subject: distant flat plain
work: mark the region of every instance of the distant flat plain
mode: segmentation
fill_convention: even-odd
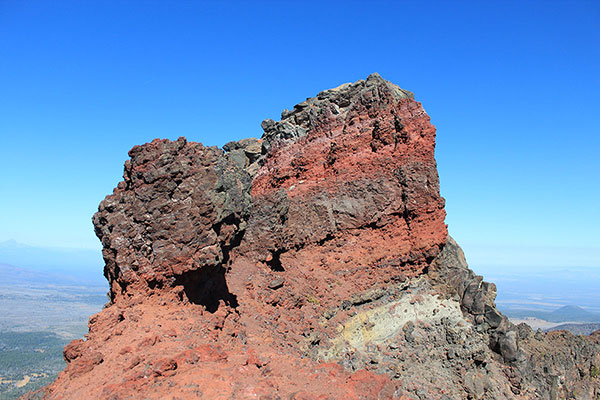
[[[0,399],[14,399],[29,391],[37,389],[53,381],[56,376],[65,366],[61,351],[70,340],[83,337],[87,332],[87,322],[90,316],[101,310],[107,299],[108,286],[102,276],[102,260],[99,251],[72,251],[34,248],[11,242],[0,243],[0,340]]]

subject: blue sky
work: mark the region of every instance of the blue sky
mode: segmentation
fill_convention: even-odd
[[[260,122],[327,88],[364,78],[373,71],[415,93],[438,128],[437,154],[442,194],[447,199],[448,226],[474,264],[538,263],[546,259],[558,264],[600,266],[600,45],[600,1],[481,1],[433,2],[372,1],[122,2],[16,1],[0,0],[0,170],[3,175],[0,196],[0,241],[11,239],[34,245],[100,249],[90,219],[100,202],[120,180],[129,148],[158,137],[174,139],[181,136],[210,145],[221,145],[231,140],[261,135]]]

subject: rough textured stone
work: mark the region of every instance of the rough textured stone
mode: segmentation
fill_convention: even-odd
[[[221,299],[228,301],[223,266],[229,260],[229,250],[239,242],[243,233],[251,202],[249,191],[251,181],[249,175],[219,149],[205,147],[198,143],[188,143],[183,137],[176,141],[156,140],[146,145],[134,147],[129,153],[131,159],[125,163],[124,181],[101,204],[93,219],[96,232],[104,247],[105,274],[111,286],[111,299],[124,294],[132,295],[179,285],[184,285],[186,295],[190,301],[213,305]]]
[[[73,398],[340,399],[483,399],[594,398],[600,393],[597,373],[600,333],[578,338],[564,332],[545,334],[512,324],[495,308],[496,287],[471,271],[459,246],[448,235],[434,156],[435,128],[413,95],[376,75],[326,91],[283,112],[281,121],[263,121],[264,137],[227,143],[223,150],[185,141],[158,140],[132,149],[125,166],[124,181],[102,202],[93,220],[102,245],[112,302],[90,320],[88,338],[70,343],[63,353],[68,366],[55,382],[30,398]]]

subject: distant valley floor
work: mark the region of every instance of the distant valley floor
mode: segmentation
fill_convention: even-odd
[[[600,330],[600,323],[570,322],[562,323],[552,322],[533,317],[527,318],[509,318],[514,324],[525,323],[532,327],[535,330],[539,329],[546,331],[566,330],[577,335],[588,335],[597,330]]]
[[[87,330],[87,322],[90,316],[100,311],[106,300],[106,286],[64,285],[54,284],[44,285],[40,283],[30,284],[0,285],[0,399],[14,399],[29,391],[37,389],[53,381],[65,365],[62,355],[63,348],[71,339],[83,337]]]

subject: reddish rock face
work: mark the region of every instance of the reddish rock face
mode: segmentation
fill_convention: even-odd
[[[110,284],[111,304],[90,319],[87,340],[72,341],[63,351],[67,366],[54,383],[36,394],[51,399],[74,398],[339,399],[379,399],[512,398],[525,391],[524,382],[533,381],[530,393],[551,393],[540,371],[543,361],[528,361],[517,339],[521,333],[494,306],[495,289],[469,270],[458,245],[448,238],[434,155],[435,129],[414,96],[374,74],[363,80],[326,91],[282,113],[281,121],[263,121],[264,138],[227,143],[223,150],[184,140],[157,140],[130,150],[123,181],[101,204],[92,221],[103,246],[105,274]],[[591,343],[578,362],[596,350]],[[581,388],[596,390],[586,383]]]
[[[366,80],[329,90],[296,106],[291,112],[285,110],[279,122],[265,121],[265,147],[269,150],[253,180],[251,191],[254,203],[244,244],[257,252],[277,269],[296,270],[307,264],[328,274],[330,279],[341,280],[333,275],[344,276],[343,280],[367,287],[395,276],[420,273],[439,252],[446,239],[444,202],[439,193],[439,183],[434,156],[435,130],[420,103],[414,101],[412,93],[405,91],[374,74]],[[363,279],[372,269],[378,270],[371,278]]]
[[[408,278],[420,275],[427,269],[446,241],[444,202],[439,193],[439,183],[434,156],[435,130],[421,106],[413,95],[373,74],[368,79],[326,91],[283,113],[281,122],[264,121],[263,155],[253,179],[251,190],[253,202],[247,229],[227,274],[228,287],[237,295],[242,320],[248,315],[277,343],[293,344],[309,353],[318,351],[312,341],[324,342],[336,335],[339,324],[355,311],[348,305],[366,291],[382,291]]]
[[[201,391],[208,398],[224,398],[285,393],[296,399],[326,398],[345,394],[350,398],[390,397],[396,386],[388,377],[361,370],[357,372],[303,357],[315,351],[314,346],[335,334],[335,324],[353,311],[343,303],[360,302],[362,292],[421,274],[444,245],[447,233],[434,156],[435,131],[423,109],[410,93],[374,75],[365,80],[326,91],[282,114],[282,121],[264,121],[265,135],[261,141],[251,139],[225,145],[225,151],[180,139],[174,142],[159,140],[133,148],[125,165],[124,181],[102,202],[93,220],[103,251],[113,304],[90,321],[90,333],[86,342],[73,342],[64,352],[69,367],[46,392],[49,397],[59,397],[67,391],[78,396],[121,398],[142,392],[149,397],[158,386],[187,397]],[[331,322],[318,324],[326,312]],[[92,377],[98,383],[92,387],[86,384]]]
[[[263,262],[266,270],[289,270],[293,275],[309,264],[330,280],[366,287],[395,277],[420,273],[438,253],[447,235],[434,155],[435,130],[421,106],[413,95],[373,74],[366,80],[325,91],[284,113],[282,121],[265,120],[261,154],[259,141],[247,140],[226,145],[227,153],[181,139],[174,142],[159,140],[132,149],[125,167],[124,180],[101,204],[94,220],[97,234],[104,246],[105,273],[111,285],[111,298],[151,293],[167,293],[216,310],[219,300],[229,305],[237,301],[227,286],[226,269],[235,262],[236,254],[252,262]]]

